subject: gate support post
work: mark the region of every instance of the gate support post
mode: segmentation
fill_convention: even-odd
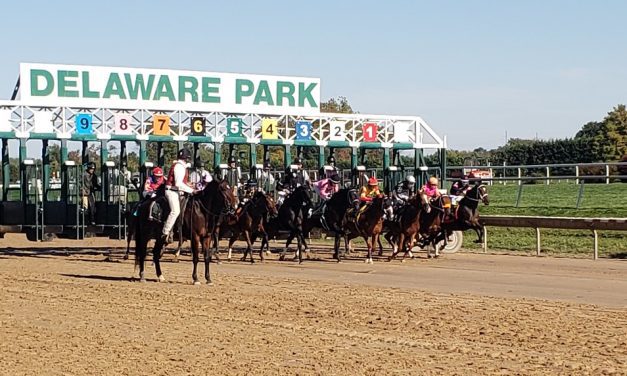
[[[488,236],[487,227],[485,226],[483,226],[483,253],[487,253],[488,245]]]
[[[541,250],[541,241],[540,228],[536,228],[536,255],[539,256],[540,256]]]
[[[219,165],[221,162],[221,150],[222,144],[218,142],[214,142],[213,147],[214,145],[214,151],[213,149],[214,155],[214,169],[219,166]]]
[[[3,201],[7,201],[7,195],[8,189],[10,182],[10,163],[8,143],[8,139],[2,138],[2,176],[3,176],[2,180],[3,188],[2,197]]]
[[[596,229],[593,230],[594,241],[593,245],[594,251],[593,258],[594,260],[598,260],[598,233]]]
[[[326,163],[325,161],[325,157],[324,153],[325,149],[324,146],[319,146],[318,159],[318,169],[322,168]],[[320,179],[323,177],[319,177]]]

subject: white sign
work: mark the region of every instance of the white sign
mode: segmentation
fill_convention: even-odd
[[[394,141],[397,142],[410,142],[410,128],[412,124],[411,122],[406,122],[398,121],[394,123]]]
[[[22,103],[33,106],[57,106],[93,108],[172,110],[203,111],[215,111],[235,113],[256,113],[272,115],[318,115],[320,103],[320,78],[313,78],[225,73],[133,68],[23,63],[20,66],[20,98]]]
[[[343,121],[330,121],[330,135],[329,139],[332,141],[346,141],[345,130],[345,122]]]

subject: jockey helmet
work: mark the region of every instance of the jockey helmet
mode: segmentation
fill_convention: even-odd
[[[126,160],[122,160],[121,163],[121,167],[127,167],[127,162]]]
[[[378,186],[378,182],[376,178],[375,177],[371,177],[370,179],[369,177],[368,184],[370,186]]]
[[[152,169],[152,175],[158,177],[164,176],[163,175],[163,171],[161,167],[156,167]]]
[[[177,158],[180,160],[187,160],[191,159],[191,154],[189,150],[184,148],[178,151]]]
[[[409,184],[414,184],[416,183],[416,179],[411,175],[409,175],[405,177],[405,182],[407,182]]]
[[[327,163],[330,165],[334,165],[336,162],[335,158],[332,155],[327,158]]]
[[[88,170],[97,168],[96,167],[96,166],[94,162],[89,162],[88,164],[87,162],[86,169]]]
[[[339,184],[340,183],[340,179],[338,175],[336,174],[334,174],[329,177],[329,181],[335,184]]]
[[[297,157],[297,158],[294,159],[294,164],[298,165],[302,165],[302,161],[301,159]]]
[[[263,168],[267,170],[271,169],[271,164],[269,160],[266,160],[264,163]]]
[[[247,180],[246,185],[249,187],[256,187],[257,185],[257,180],[255,178],[251,178]]]
[[[437,186],[438,184],[438,179],[435,177],[433,176],[429,178],[428,183],[431,185]]]
[[[230,156],[228,160],[228,162],[229,164],[234,163],[236,163],[236,159],[235,156]]]

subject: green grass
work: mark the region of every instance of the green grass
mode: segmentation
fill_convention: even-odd
[[[579,208],[576,207],[580,187],[572,183],[559,183],[547,185],[523,185],[521,198],[519,207],[515,207],[519,186],[515,184],[507,185],[494,185],[488,187],[490,206],[480,206],[480,214],[485,215],[514,215],[627,218],[627,184],[622,183],[604,184],[588,184],[584,186],[584,193]],[[543,253],[553,255],[592,257],[593,237],[591,232],[586,230],[541,229],[541,248]],[[519,228],[502,228],[492,227],[487,230],[489,251],[503,251],[530,254],[535,254],[536,246],[536,238],[535,229]],[[599,254],[603,257],[627,257],[627,232],[601,231],[599,235]],[[473,242],[477,237],[470,232],[466,232],[463,247],[468,250],[481,250],[481,245]]]

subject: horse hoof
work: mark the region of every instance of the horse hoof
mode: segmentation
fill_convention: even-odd
[[[198,286],[202,285],[201,284],[199,281],[195,281],[194,280],[193,285]]]
[[[213,282],[211,281],[206,281],[206,285],[208,286],[212,286],[213,284]]]
[[[140,278],[139,281],[141,283],[145,283],[146,281],[146,279],[144,278]]]
[[[402,258],[401,263],[404,263],[406,261],[403,259]]]
[[[284,261],[284,257],[282,256],[280,256],[279,259],[279,261]]]
[[[127,254],[125,255],[124,255],[123,259],[126,260],[130,259],[129,258],[129,255]]]
[[[163,275],[159,275],[161,276],[158,276],[158,282],[164,282],[166,281],[164,276]]]
[[[244,257],[240,258],[240,261],[246,261],[246,259],[247,258]]]

